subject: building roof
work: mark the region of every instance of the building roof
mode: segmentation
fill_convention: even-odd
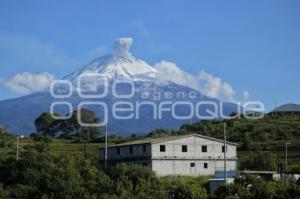
[[[174,140],[183,138],[190,137],[194,136],[219,142],[224,143],[224,140],[222,140],[215,138],[206,136],[199,134],[188,134],[186,135],[170,136],[155,138],[148,138],[140,140],[138,140],[127,142],[122,143],[110,146],[107,147],[117,147],[133,145],[148,144],[152,144],[164,142]],[[236,146],[239,144],[231,142],[225,142],[229,145],[233,145]],[[106,148],[104,147],[100,147],[100,149],[102,148]]]
[[[241,171],[241,173],[256,174],[275,174],[278,172],[274,171],[269,171],[255,170],[243,170],[245,171]]]

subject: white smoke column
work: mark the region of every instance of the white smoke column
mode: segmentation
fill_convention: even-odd
[[[243,93],[243,100],[245,101],[249,99],[250,95],[250,94],[246,89]]]
[[[128,38],[121,38],[117,39],[114,43],[115,55],[119,56],[128,57],[132,57],[131,53],[129,52],[130,48],[133,43],[133,39],[130,37],[126,37]]]

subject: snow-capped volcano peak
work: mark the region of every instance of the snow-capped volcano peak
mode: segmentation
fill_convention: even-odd
[[[85,66],[79,70],[68,75],[63,79],[69,80],[75,82],[80,75],[88,73],[106,75],[110,79],[125,79],[133,81],[148,81],[154,79],[157,71],[151,66],[144,61],[135,58],[129,51],[131,46],[133,42],[132,38],[118,38],[114,43],[114,53],[105,56],[99,57],[95,59]]]

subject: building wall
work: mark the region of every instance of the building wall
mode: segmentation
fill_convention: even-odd
[[[216,171],[224,171],[224,154],[222,150],[223,143],[216,141],[195,136],[192,136],[159,143],[147,144],[131,145],[132,149],[132,153],[130,153],[130,146],[123,146],[108,148],[108,164],[113,165],[117,162],[122,162],[130,164],[135,163],[150,166],[159,176],[174,175],[187,175],[191,176],[206,175],[214,175]],[[227,171],[236,171],[236,146],[232,145],[227,145]],[[100,160],[103,164],[104,158],[104,149],[100,149]],[[165,152],[160,152],[160,145],[165,145]],[[187,152],[182,152],[182,145],[187,145]],[[202,152],[202,146],[207,146],[207,152]],[[146,152],[143,152],[143,146],[146,145]],[[117,148],[120,148],[120,155],[117,154]],[[207,163],[207,168],[204,168],[204,163]],[[191,166],[192,162],[194,166]]]
[[[141,144],[139,145],[132,145],[132,153],[130,153],[130,146],[124,146],[108,148],[108,160],[128,159],[140,159],[148,157],[152,156],[151,155],[151,145],[149,144]],[[100,149],[100,161],[103,161],[105,157],[105,149],[103,148],[104,149]],[[144,146],[146,147],[146,151],[144,153],[143,149],[143,145]],[[118,147],[120,151],[120,154],[117,154]]]
[[[210,175],[214,175],[216,170],[217,171],[224,171],[224,161],[220,160],[169,160],[164,159],[160,160],[152,160],[152,170],[159,176],[178,175],[189,176]],[[236,169],[236,161],[234,160],[228,160],[226,166],[227,164],[227,171],[235,171]],[[204,163],[207,163],[207,168],[204,168]],[[195,164],[192,168],[191,164],[193,163]]]
[[[161,143],[152,144],[151,149],[153,158],[160,158],[164,157],[164,158],[168,157],[177,158],[205,158],[218,159],[222,159],[224,158],[224,154],[222,150],[223,143],[215,141],[194,136],[192,137],[188,137],[174,140],[168,141]],[[227,157],[228,159],[232,158],[236,158],[236,146],[232,145],[227,145]],[[161,153],[160,149],[160,145],[165,145],[166,149],[166,151]],[[187,145],[187,152],[182,152],[182,145]],[[202,152],[202,146],[207,146],[207,152]]]

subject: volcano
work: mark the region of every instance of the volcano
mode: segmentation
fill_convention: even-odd
[[[34,121],[42,112],[50,112],[51,105],[55,102],[62,103],[68,103],[74,111],[84,103],[87,109],[91,109],[97,113],[101,119],[108,121],[108,132],[116,134],[126,136],[133,134],[144,134],[159,128],[172,129],[177,130],[182,124],[194,122],[204,119],[198,115],[207,117],[211,119],[219,119],[233,112],[237,112],[237,105],[229,102],[224,102],[215,98],[210,98],[204,95],[200,91],[188,86],[172,81],[161,83],[157,81],[157,70],[146,62],[134,57],[130,52],[130,48],[133,42],[131,38],[120,38],[114,42],[114,53],[99,57],[95,59],[80,69],[65,76],[60,82],[66,82],[73,88],[71,89],[62,84],[52,88],[59,93],[69,93],[68,97],[56,97],[52,95],[49,89],[41,92],[37,92],[18,98],[6,100],[0,102],[0,123],[9,131],[13,133],[26,135],[35,132]],[[56,106],[54,110],[62,115],[72,112],[64,109],[67,107],[60,106]],[[106,105],[107,112],[93,105],[99,102]],[[103,90],[107,90],[106,95],[97,98],[92,96],[98,93],[103,93]],[[218,112],[217,115],[212,116],[211,112]],[[118,110],[116,118],[116,109]],[[117,97],[115,93],[119,93]]]

